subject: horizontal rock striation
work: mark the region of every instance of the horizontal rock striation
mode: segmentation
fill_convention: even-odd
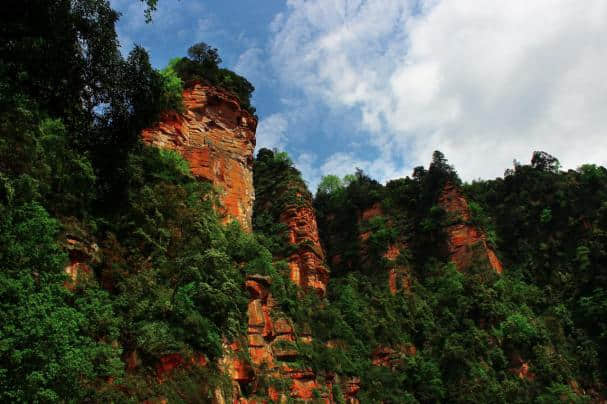
[[[324,403],[333,403],[332,386],[334,382],[333,377],[321,377],[311,370],[296,364],[300,356],[294,344],[311,344],[311,336],[304,333],[296,333],[292,323],[287,317],[278,314],[278,310],[274,310],[277,303],[270,292],[271,281],[269,277],[258,275],[248,275],[246,285],[250,295],[248,310],[247,346],[250,358],[250,363],[242,360],[237,354],[241,349],[236,343],[226,348],[227,355],[222,359],[222,365],[234,382],[234,393],[231,401],[238,403],[267,403],[269,398],[274,402],[286,402],[290,400],[302,400],[306,402],[314,402],[314,396],[319,395]],[[359,388],[349,380],[343,383],[347,397],[351,397],[350,402],[356,403],[355,396]],[[264,391],[258,391],[259,381],[264,378],[278,381],[282,388],[271,385]],[[249,392],[248,397],[244,395],[245,390]]]
[[[290,272],[290,277],[293,283],[301,287],[316,290],[319,294],[324,295],[329,278],[329,271],[325,261],[325,254],[320,242],[315,212],[310,197],[305,199],[303,204],[288,206],[280,215],[280,222],[286,225],[288,229],[288,240],[290,244],[297,246],[297,250],[288,257]],[[299,195],[300,198],[306,198],[302,195]]]
[[[221,89],[199,83],[183,92],[184,113],[168,112],[158,124],[142,132],[142,139],[146,143],[160,148],[174,150],[181,154],[189,163],[192,174],[198,178],[209,181],[220,191],[221,208],[219,213],[223,216],[225,221],[237,220],[246,231],[252,231],[252,213],[254,197],[253,176],[252,168],[257,119],[241,107],[237,97]]]

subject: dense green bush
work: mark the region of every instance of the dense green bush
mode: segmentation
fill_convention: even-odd
[[[253,85],[245,78],[228,69],[219,67],[222,61],[216,48],[212,48],[203,42],[191,46],[188,51],[188,56],[172,61],[169,68],[175,72],[187,86],[197,81],[203,81],[223,88],[231,92],[238,97],[241,106],[247,110],[252,114],[255,114],[255,109],[251,104],[251,96],[255,89]]]
[[[171,66],[160,73],[152,68],[146,51],[138,46],[124,59],[119,52],[114,26],[117,16],[106,1],[50,1],[14,8],[22,12],[2,13],[0,57],[0,396],[2,402],[47,402],[84,401],[111,402],[140,401],[160,396],[200,399],[201,389],[210,394],[215,386],[226,384],[214,364],[159,386],[153,372],[159,358],[169,353],[201,354],[212,360],[222,354],[222,342],[245,335],[246,294],[242,267],[255,264],[273,271],[271,255],[252,235],[245,235],[237,224],[221,225],[213,206],[218,202],[213,188],[192,178],[187,162],[177,153],[144,147],[139,140],[141,130],[155,122],[164,110],[181,108],[182,81]],[[86,249],[97,249],[98,259],[86,258],[88,253],[73,251],[90,266],[91,272],[67,289],[64,269],[69,261],[65,249],[67,233]],[[134,354],[139,366],[125,373],[123,359]]]
[[[292,344],[299,354],[292,366],[311,368],[320,376],[361,377],[361,402],[584,402],[606,396],[607,368],[607,168],[590,165],[563,172],[557,159],[543,152],[534,152],[530,165],[517,164],[500,179],[463,184],[443,154],[435,151],[428,169],[417,167],[411,176],[381,184],[360,171],[345,177],[325,176],[314,199],[287,154],[262,148],[255,161],[254,234],[245,234],[236,222],[223,226],[214,210],[218,196],[209,184],[195,180],[181,155],[141,145],[138,135],[167,109],[182,109],[181,91],[192,81],[203,80],[233,92],[250,111],[251,83],[220,66],[218,50],[199,43],[161,72],[152,69],[147,52],[138,46],[124,59],[119,52],[114,25],[118,16],[104,0],[41,1],[0,15],[0,400],[4,402],[122,402],[151,400],[162,396],[172,401],[207,401],[216,387],[229,391],[231,383],[212,360],[208,366],[177,369],[171,378],[159,384],[155,367],[164,355],[178,353],[187,358],[199,353],[213,360],[222,355],[222,344],[246,336],[246,275],[270,276],[275,315],[292,319],[296,334],[311,333],[314,342]],[[298,289],[289,281],[286,260],[298,246],[289,244],[280,216],[287,207],[315,207],[322,241],[332,268],[326,297]],[[504,264],[504,273],[498,276],[479,261],[460,273],[449,260],[444,227],[454,222],[437,203],[445,184],[460,186],[470,202],[471,224],[480,227]],[[69,284],[64,269],[69,264],[67,234],[99,256],[87,260],[91,273]],[[392,295],[387,280],[389,269],[398,269],[408,285]],[[387,367],[373,366],[373,353],[390,347]],[[261,391],[273,383],[288,389],[284,381],[258,379]],[[383,256],[390,247],[401,250],[393,263]],[[362,219],[368,209],[376,210],[375,218]],[[344,400],[337,383],[334,387],[336,400]],[[124,371],[127,357],[136,365]],[[149,12],[155,7],[155,0],[148,0]]]

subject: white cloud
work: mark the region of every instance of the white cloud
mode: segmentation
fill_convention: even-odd
[[[258,47],[249,48],[239,55],[238,59],[233,69],[237,73],[245,77],[250,81],[258,85],[261,82],[268,79],[267,72],[267,67],[264,63],[264,50]]]
[[[263,148],[267,148],[271,149],[275,148],[283,150],[286,144],[288,121],[284,114],[277,113],[268,116],[259,122],[256,133],[256,150]]]
[[[271,59],[284,84],[294,87],[331,109],[354,108],[360,112],[360,125],[372,134],[368,142],[378,150],[378,157],[370,161],[358,157],[348,150],[333,155],[321,164],[321,171],[341,175],[357,165],[383,180],[420,164],[427,164],[434,148],[443,151],[464,179],[500,176],[514,158],[527,162],[533,150],[544,150],[555,155],[569,169],[586,162],[606,163],[607,89],[604,72],[607,68],[607,2],[600,0],[575,1],[571,0],[450,1],[426,0],[289,0],[287,11],[277,16],[272,24]]]
[[[301,172],[302,176],[306,181],[309,189],[313,192],[317,187],[321,177],[321,173],[317,163],[317,156],[313,153],[309,153],[305,152],[298,155],[296,159],[294,160],[294,164],[299,171]]]

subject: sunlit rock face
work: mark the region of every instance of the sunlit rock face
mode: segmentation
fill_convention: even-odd
[[[310,369],[297,364],[300,355],[293,344],[307,344],[312,342],[311,336],[303,332],[296,333],[291,320],[275,311],[277,302],[273,299],[270,289],[271,285],[271,278],[259,275],[249,275],[245,283],[250,296],[247,313],[248,321],[246,344],[251,362],[245,361],[237,354],[244,348],[237,342],[225,347],[225,355],[220,364],[233,381],[233,394],[230,401],[237,403],[267,403],[270,399],[274,402],[286,402],[290,399],[313,403],[315,395],[320,395],[322,402],[333,403],[332,388],[334,382],[333,376],[321,377]],[[279,390],[274,386],[269,386],[265,391],[259,389],[259,381],[265,378],[279,381],[285,387]],[[350,402],[356,403],[355,396],[359,388],[347,382],[341,383],[352,399]]]
[[[459,270],[464,270],[470,267],[475,260],[485,261],[495,272],[502,273],[502,265],[492,248],[488,245],[485,233],[471,222],[471,216],[468,202],[460,189],[448,182],[445,186],[439,197],[439,205],[447,212],[453,224],[449,225],[446,229],[448,237],[448,248],[451,259],[455,264]]]
[[[288,259],[290,270],[290,277],[293,283],[301,287],[316,290],[319,294],[324,295],[329,278],[329,272],[325,262],[325,255],[320,242],[315,212],[310,198],[300,195],[301,198],[305,198],[304,203],[300,205],[289,206],[280,214],[280,221],[286,225],[288,229],[288,239],[290,243],[297,246],[297,249]]]
[[[157,125],[142,132],[142,138],[145,143],[166,149],[176,150],[188,161],[193,175],[200,179],[209,181],[220,190],[220,198],[222,205],[219,213],[224,217],[224,221],[237,220],[246,231],[251,231],[252,227],[251,223],[254,197],[253,176],[252,167],[257,119],[247,111],[241,107],[237,97],[216,87],[201,84],[197,84],[183,92],[185,112],[181,113],[173,112],[167,113]]]

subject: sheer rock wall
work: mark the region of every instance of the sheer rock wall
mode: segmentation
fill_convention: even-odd
[[[142,138],[145,143],[165,149],[175,150],[188,161],[193,175],[202,180],[210,181],[220,192],[221,207],[219,213],[224,217],[224,221],[237,220],[246,231],[250,232],[254,197],[253,176],[252,169],[257,119],[241,107],[238,98],[228,92],[212,86],[197,83],[191,88],[184,90],[183,97],[185,109],[183,113],[171,112],[166,114],[158,124],[143,131]]]

